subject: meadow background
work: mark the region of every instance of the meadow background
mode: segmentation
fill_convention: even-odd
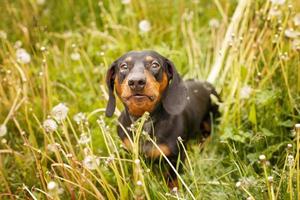
[[[300,173],[299,168],[300,126],[300,0],[188,0],[167,0],[161,1],[147,0],[62,0],[0,0],[0,7],[0,192],[0,199],[271,199],[300,199]],[[222,114],[212,133],[210,140],[201,145],[197,142],[191,142],[184,153],[188,154],[180,180],[180,187],[170,190],[164,182],[159,169],[153,169],[138,152],[138,136],[135,141],[135,150],[130,153],[125,151],[116,133],[117,114],[112,120],[103,116],[107,100],[107,90],[105,84],[105,74],[110,64],[128,50],[153,49],[171,59],[184,78],[206,79],[213,83],[221,94],[223,101],[219,103]],[[141,127],[145,117],[132,128],[142,139]],[[122,105],[118,102],[118,110],[122,110]]]

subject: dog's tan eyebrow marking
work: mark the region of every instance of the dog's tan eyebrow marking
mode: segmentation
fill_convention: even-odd
[[[132,57],[130,56],[124,59],[126,60],[124,61],[128,62],[132,61]]]
[[[154,58],[151,56],[146,56],[145,59],[147,61],[152,61]]]

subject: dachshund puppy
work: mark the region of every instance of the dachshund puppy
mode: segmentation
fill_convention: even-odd
[[[175,167],[181,148],[178,144],[178,138],[181,138],[184,144],[190,139],[198,135],[209,135],[211,122],[211,117],[210,112],[214,116],[218,115],[218,107],[211,102],[210,96],[213,95],[220,99],[212,85],[206,82],[202,82],[191,80],[183,81],[177,71],[173,63],[168,59],[154,51],[130,51],[113,62],[107,73],[106,81],[109,91],[109,99],[106,110],[106,116],[111,117],[115,111],[116,101],[114,90],[124,105],[125,109],[121,114],[119,118],[120,125],[117,128],[117,132],[127,149],[131,149],[131,144],[126,135],[132,136],[130,132],[126,134],[122,126],[128,130],[133,122],[134,122],[146,112],[150,112],[151,125],[147,125],[148,121],[144,124],[144,130],[147,131],[156,142],[160,150],[159,150],[150,142],[143,143],[143,153],[148,157],[155,160],[161,156],[161,151],[172,163]],[[168,175],[168,179],[176,180],[176,174],[170,170]],[[183,152],[180,159],[184,159]]]

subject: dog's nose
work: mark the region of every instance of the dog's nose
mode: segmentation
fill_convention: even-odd
[[[135,76],[131,77],[128,81],[128,84],[131,89],[136,91],[140,91],[141,90],[145,87],[146,83],[146,77],[142,76]]]

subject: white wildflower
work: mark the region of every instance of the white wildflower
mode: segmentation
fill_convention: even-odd
[[[147,20],[143,20],[139,22],[139,28],[141,32],[149,32],[151,29],[151,25],[149,21]]]
[[[273,17],[280,17],[282,15],[282,11],[280,10],[276,7],[274,8],[272,7],[269,12],[270,16]]]
[[[121,0],[121,3],[125,5],[128,4],[132,3],[131,2],[131,0]]]
[[[98,158],[96,156],[92,155],[89,155],[85,157],[83,161],[83,166],[90,170],[94,170],[97,169],[98,166],[100,162]]]
[[[135,161],[134,161],[136,165],[140,164],[140,160],[139,159],[135,159]]]
[[[56,182],[52,181],[51,181],[47,184],[47,188],[49,191],[53,191],[56,190],[58,186]]]
[[[87,119],[86,118],[86,117],[84,113],[80,112],[78,113],[73,116],[73,120],[78,124],[79,124]]]
[[[77,61],[80,60],[80,56],[81,57],[79,53],[77,52],[73,52],[73,54],[72,52],[70,56],[73,61]]]
[[[91,138],[88,134],[81,134],[78,142],[80,144],[86,144],[90,142]]]
[[[277,5],[281,5],[285,3],[285,0],[271,0],[272,3]]]
[[[220,25],[220,23],[218,19],[214,18],[209,21],[209,25],[211,28],[215,28],[214,29],[219,27]]]
[[[0,126],[0,137],[2,137],[7,134],[7,127],[3,124],[1,125]]]
[[[286,29],[288,30],[284,30],[286,31],[284,32],[286,37],[291,38],[298,38],[296,37],[300,36],[300,32],[296,31],[292,29]]]
[[[64,105],[66,104],[62,103],[60,103],[54,107],[53,108],[51,112],[51,114],[57,121],[61,121],[65,119],[67,116],[67,115],[69,108]]]
[[[300,50],[300,39],[296,39],[292,41],[292,49],[295,50]]]
[[[48,144],[47,146],[47,150],[51,152],[55,152],[59,150],[60,146],[58,143],[54,143],[52,144]]]
[[[242,87],[240,93],[240,98],[243,99],[248,99],[250,96],[253,90],[252,89],[250,86],[246,85],[247,86]]]
[[[237,182],[236,183],[236,187],[238,188],[243,184],[239,181]]]
[[[7,39],[7,33],[5,31],[1,30],[0,31],[0,39]]]
[[[273,176],[268,176],[268,178],[267,178],[269,183],[273,183],[274,179]]]
[[[14,45],[14,48],[17,49],[21,48],[22,46],[22,41],[18,40],[17,40]]]
[[[23,48],[19,48],[18,50],[17,48],[16,54],[16,58],[18,62],[23,64],[27,64],[31,61],[31,57],[29,53],[24,49]]]
[[[47,0],[36,0],[36,3],[39,5],[44,5],[46,1]]]
[[[287,165],[291,167],[294,165],[294,159],[293,155],[288,155],[287,162],[288,160]]]
[[[50,133],[56,131],[58,127],[56,122],[52,119],[48,119],[44,121],[43,124],[43,128],[44,128],[46,132]]]
[[[262,155],[259,156],[259,160],[261,161],[265,161],[266,160],[266,156],[262,154]]]
[[[295,26],[300,26],[300,13],[297,13],[294,17],[293,19]]]
[[[139,186],[142,186],[142,181],[138,180],[136,184]]]

